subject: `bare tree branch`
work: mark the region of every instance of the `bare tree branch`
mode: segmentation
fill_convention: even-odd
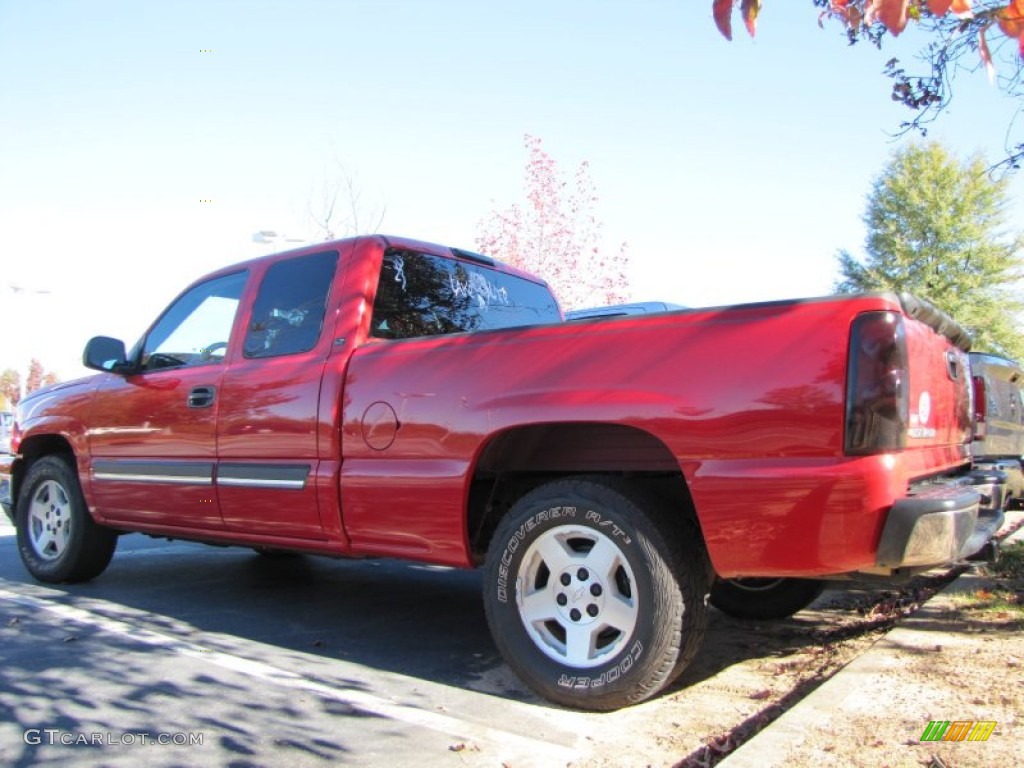
[[[312,192],[307,207],[310,218],[325,241],[338,238],[377,232],[383,221],[386,214],[386,207],[382,202],[378,208],[364,205],[362,189],[355,174],[335,156],[334,161],[337,170],[325,175],[321,188],[319,204],[314,207]],[[340,197],[348,214],[342,220],[336,220],[335,216],[339,206]]]

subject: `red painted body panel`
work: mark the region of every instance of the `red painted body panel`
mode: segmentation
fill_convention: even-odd
[[[105,373],[95,392],[86,419],[89,426],[90,480],[95,481],[95,462],[105,460],[203,460],[212,462],[216,457],[217,405],[203,409],[192,409],[187,406],[189,391],[197,385],[219,387],[223,366],[211,365],[194,368],[152,372],[148,375],[125,377]],[[108,481],[90,483],[89,505],[105,520],[153,523],[186,524],[203,528],[219,528],[223,526],[214,488],[153,482],[149,483]]]
[[[219,486],[216,491],[221,504],[221,513],[227,530],[251,534],[319,539],[324,538],[317,491],[315,484],[307,484],[305,488],[298,490],[269,491],[263,488],[240,488]]]
[[[358,349],[350,363],[343,430],[345,522],[354,542],[366,532],[382,544],[387,537],[378,512],[396,492],[388,466],[421,464],[426,473],[438,468],[435,486],[425,483],[392,531],[396,542],[413,537],[433,541],[438,550],[456,550],[464,535],[464,521],[451,521],[446,531],[439,527],[436,509],[464,509],[461,498],[476,458],[492,437],[520,425],[574,422],[610,422],[643,430],[662,442],[677,459],[688,483],[715,567],[724,576],[750,573],[812,575],[871,567],[885,512],[920,470],[932,475],[964,464],[963,441],[934,448],[943,439],[961,439],[950,431],[900,457],[852,458],[842,455],[848,327],[855,312],[894,306],[880,298],[842,299],[696,311],[683,314],[629,318],[599,325],[573,324],[489,333],[368,344]],[[400,427],[392,445],[381,453],[363,440],[363,415],[373,403],[384,401],[394,407]],[[939,403],[952,396],[952,382],[929,382]],[[358,478],[358,500],[349,495]]]
[[[968,436],[955,417],[962,388],[948,376],[945,359],[952,346],[918,321],[904,318],[911,361],[910,400],[918,431],[904,451],[856,458],[844,454],[845,393],[851,322],[862,311],[902,312],[895,299],[883,296],[837,297],[401,340],[369,339],[371,311],[387,240],[369,236],[247,262],[250,275],[224,364],[124,378],[110,374],[53,397],[21,425],[29,438],[53,432],[67,436],[77,454],[87,498],[98,518],[148,532],[340,554],[394,555],[460,566],[471,566],[466,520],[471,478],[490,445],[516,429],[550,424],[611,425],[647,437],[633,442],[633,455],[607,447],[609,467],[683,473],[714,565],[719,575],[824,575],[872,567],[885,513],[915,480],[961,469],[969,463]],[[314,349],[289,357],[246,360],[240,350],[258,283],[275,260],[335,248],[340,252],[339,268],[328,301],[323,333]],[[202,509],[204,489],[168,489],[125,482],[90,483],[90,469],[97,460],[200,460],[215,463],[215,502]],[[219,482],[224,468],[305,472],[301,489],[237,487]],[[189,388],[199,382],[218,387],[216,407],[190,412],[182,406]],[[451,258],[448,248],[391,238],[389,244]]]
[[[20,422],[16,425],[20,440],[20,446],[31,445],[33,439],[38,439],[42,436],[57,435],[67,441],[74,453],[83,491],[89,491],[89,466],[88,429],[83,419],[88,413],[93,393],[100,380],[101,376],[92,376],[56,385],[23,400],[19,407]]]

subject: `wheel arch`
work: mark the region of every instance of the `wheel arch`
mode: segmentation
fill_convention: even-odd
[[[29,470],[34,463],[45,456],[56,455],[66,455],[77,470],[75,453],[70,442],[63,436],[56,434],[38,434],[24,439],[19,447],[20,460],[15,463],[13,468],[11,493],[12,505],[16,507],[22,484]]]
[[[628,425],[593,422],[558,422],[519,426],[495,434],[482,446],[471,472],[466,515],[466,536],[471,556],[475,562],[482,562],[498,523],[517,499],[539,484],[562,477],[579,475],[616,477],[643,488],[660,499],[668,509],[678,513],[672,520],[673,525],[694,525],[703,540],[695,505],[678,462],[663,441],[645,430]]]

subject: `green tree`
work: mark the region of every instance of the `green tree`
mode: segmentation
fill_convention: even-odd
[[[868,198],[864,221],[867,228],[866,261],[860,262],[844,250],[837,256],[842,277],[834,287],[840,293],[875,290],[908,291],[938,306],[971,332],[976,350],[997,352],[1019,359],[1024,358],[1024,344],[1017,321],[1024,304],[1018,297],[1024,236],[1006,230],[1007,179],[991,179],[983,156],[975,156],[962,163],[937,142],[914,144],[895,152],[888,166],[875,180]]]

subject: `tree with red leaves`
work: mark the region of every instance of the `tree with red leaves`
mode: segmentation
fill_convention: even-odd
[[[32,358],[30,363],[26,380],[26,394],[30,394],[43,386],[43,380],[45,373],[43,366],[37,359]]]
[[[12,408],[17,405],[21,398],[21,378],[19,373],[13,369],[6,369],[0,375],[0,406]]]
[[[39,360],[32,358],[30,362],[28,373],[25,382],[25,395],[29,394],[43,387],[58,383],[59,379],[55,373],[51,372],[47,372]]]
[[[514,204],[504,209],[495,209],[479,223],[476,244],[480,251],[546,279],[564,309],[620,303],[628,300],[628,258],[624,243],[614,252],[604,251],[601,241],[601,224],[595,213],[597,197],[586,160],[578,166],[572,185],[566,181],[555,161],[543,148],[541,138],[526,135],[525,141],[528,157],[525,172],[525,204]]]
[[[1024,98],[1024,0],[812,0],[819,11],[819,25],[828,20],[838,21],[851,44],[864,40],[880,48],[886,35],[898,36],[912,22],[934,39],[919,56],[930,70],[923,74],[908,73],[894,57],[886,64],[885,73],[892,81],[892,99],[914,111],[914,117],[902,124],[902,129],[926,132],[926,125],[941,115],[952,99],[952,84],[958,68],[972,60],[983,63],[990,76],[1009,97]],[[755,34],[757,19],[762,7],[762,0],[712,0],[713,17],[721,34],[731,41],[733,15],[737,9],[751,37]],[[1007,157],[999,164],[1016,169],[1024,158],[1024,142],[1007,145]]]

